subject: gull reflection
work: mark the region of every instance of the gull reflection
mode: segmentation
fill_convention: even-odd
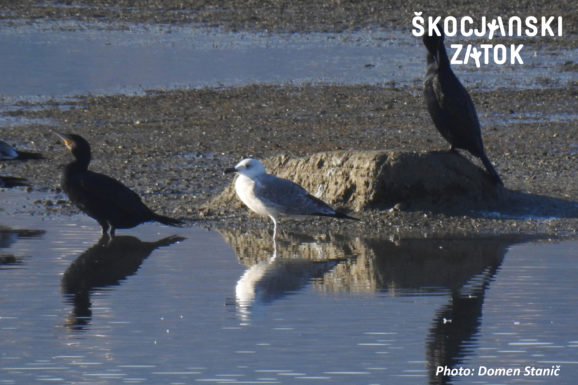
[[[252,307],[272,302],[287,295],[298,292],[308,285],[314,279],[319,279],[341,262],[340,260],[313,261],[303,258],[284,259],[277,257],[273,257],[253,265],[246,270],[237,283],[235,288],[236,300],[241,317],[244,321],[248,321]]]
[[[129,276],[135,274],[144,260],[157,248],[171,245],[185,239],[178,236],[170,236],[154,242],[144,242],[133,236],[118,236],[111,238],[104,235],[97,243],[88,249],[71,263],[63,275],[61,282],[62,291],[69,302],[74,306],[66,322],[66,326],[75,329],[82,330],[90,322],[92,315],[90,295],[95,289],[118,285]]]
[[[284,232],[278,234],[281,249],[274,243],[271,255],[259,251],[259,245],[268,244],[268,235],[254,232],[244,233],[238,233],[222,230],[221,233],[228,243],[232,245],[239,259],[248,267],[238,281],[235,288],[235,298],[239,314],[243,322],[248,322],[251,315],[259,306],[269,304],[279,299],[300,291],[313,281],[321,279],[345,259],[336,257],[331,253],[326,253],[323,240],[315,240],[312,236],[297,235]],[[265,238],[257,238],[261,235]]]

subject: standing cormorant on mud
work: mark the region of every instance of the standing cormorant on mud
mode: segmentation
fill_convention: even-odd
[[[427,49],[427,69],[424,82],[424,95],[429,112],[437,129],[450,144],[452,152],[459,148],[467,150],[473,155],[480,158],[493,182],[497,185],[504,185],[487,156],[484,149],[480,127],[475,107],[469,94],[452,71],[447,53],[444,46],[444,39],[443,30],[438,27],[442,36],[432,35],[434,36],[424,35],[423,42]]]
[[[56,133],[62,140],[67,148],[73,155],[75,159],[65,167],[61,184],[64,191],[75,205],[88,215],[98,221],[102,228],[103,235],[109,234],[113,237],[116,229],[131,228],[148,221],[156,221],[166,225],[177,226],[184,224],[180,220],[156,214],[144,204],[138,195],[120,182],[106,175],[89,171],[88,166],[91,160],[91,152],[89,143],[79,135]]]

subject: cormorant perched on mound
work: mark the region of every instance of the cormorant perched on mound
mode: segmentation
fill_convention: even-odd
[[[109,232],[113,237],[116,228],[131,228],[148,221],[156,221],[166,225],[177,226],[182,225],[183,221],[156,214],[144,204],[138,195],[118,181],[108,176],[87,170],[91,159],[90,145],[85,139],[78,135],[56,133],[63,141],[76,159],[66,166],[62,178],[62,188],[74,204],[89,216],[97,220],[101,226],[103,235]]]
[[[480,158],[495,184],[503,185],[502,181],[487,156],[484,150],[480,127],[475,107],[469,94],[452,71],[444,45],[444,39],[443,30],[438,27],[442,36],[432,36],[424,35],[423,42],[427,49],[427,69],[424,82],[424,94],[429,112],[437,129],[450,144],[452,152],[457,148],[465,149],[475,156]]]

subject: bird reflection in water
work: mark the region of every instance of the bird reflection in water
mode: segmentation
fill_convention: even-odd
[[[118,285],[126,278],[136,273],[143,261],[157,248],[171,245],[186,239],[178,236],[170,236],[154,242],[144,242],[133,236],[117,236],[113,237],[103,236],[97,243],[88,249],[69,265],[62,278],[61,285],[63,294],[73,306],[72,311],[66,322],[67,327],[77,330],[83,330],[90,322],[92,315],[90,295],[95,289]]]
[[[483,304],[486,293],[499,270],[508,249],[511,245],[526,241],[526,237],[504,236],[495,237],[431,239],[405,239],[394,242],[376,239],[363,241],[365,246],[359,256],[339,266],[325,277],[325,285],[331,285],[328,290],[341,291],[370,290],[386,292],[392,296],[449,295],[448,302],[437,310],[431,324],[425,343],[425,354],[430,385],[452,384],[452,378],[436,372],[439,367],[456,368],[466,360],[477,347],[477,337],[483,318]],[[365,285],[353,285],[348,277],[354,277],[365,281]]]
[[[235,290],[237,307],[240,318],[245,324],[249,321],[251,314],[258,306],[269,304],[279,299],[297,292],[303,289],[311,282],[316,279],[320,279],[344,260],[342,259],[313,260],[301,257],[294,257],[284,258],[278,255],[276,246],[273,255],[269,258],[254,264],[248,268],[237,282]]]
[[[478,333],[482,318],[482,307],[485,297],[485,293],[498,270],[500,264],[495,264],[486,267],[482,272],[475,276],[466,284],[460,288],[452,291],[450,301],[437,312],[431,327],[426,348],[429,366],[429,385],[443,385],[452,383],[452,377],[439,370],[443,368],[447,372],[459,366],[472,351],[475,346],[475,340]]]

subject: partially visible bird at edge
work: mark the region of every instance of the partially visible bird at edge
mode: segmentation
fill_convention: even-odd
[[[13,146],[9,144],[2,140],[0,140],[0,160],[17,160],[40,159],[44,158],[40,153],[25,151],[18,150]]]

